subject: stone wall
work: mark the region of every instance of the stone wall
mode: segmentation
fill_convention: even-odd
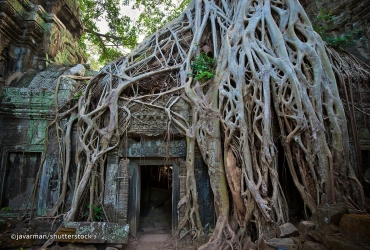
[[[348,34],[357,29],[359,30],[354,36],[354,43],[346,48],[345,49],[353,54],[369,65],[370,61],[370,0],[364,0],[360,1],[354,0],[314,0],[310,1],[306,0],[300,0],[307,13],[312,21],[319,15],[320,11],[330,12],[334,19],[334,24],[331,28],[330,32],[333,37],[337,37],[341,35]]]
[[[78,6],[76,6],[75,1],[43,1],[43,5],[35,4],[27,0],[0,0],[0,86],[9,86],[16,82],[31,70],[44,70],[49,63],[68,65],[86,62],[86,58],[77,41],[82,34],[82,24],[78,17]]]
[[[24,209],[33,186],[41,161],[41,157],[44,156],[44,146],[46,142],[46,129],[49,123],[55,119],[55,110],[54,101],[55,89],[57,85],[59,76],[64,75],[84,75],[85,71],[83,65],[79,65],[71,69],[67,67],[56,66],[50,67],[43,71],[29,78],[27,77],[22,78],[17,82],[15,87],[0,87],[0,177],[0,207],[12,207],[12,209]],[[38,213],[42,214],[54,204],[59,194],[60,171],[58,161],[58,146],[56,136],[48,141],[50,146],[46,154],[45,166],[42,170],[40,190],[40,195],[35,203],[34,209],[38,208]],[[82,83],[65,77],[60,80],[60,85],[58,93],[58,107],[64,105],[74,96],[77,89]],[[23,197],[24,204],[15,207],[13,206],[9,195]],[[17,182],[18,180],[20,191],[9,191],[7,188]],[[53,129],[49,129],[49,133],[53,133]],[[28,188],[23,188],[23,182]]]

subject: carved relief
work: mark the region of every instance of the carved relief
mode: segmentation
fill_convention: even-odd
[[[9,54],[8,49],[6,46],[5,48],[1,50],[0,59],[0,81],[4,81],[7,77],[8,76],[9,62]]]
[[[143,140],[137,141],[133,139],[129,139],[127,144],[128,148],[125,147],[125,142],[123,141],[120,146],[118,154],[121,157],[137,157],[186,157],[186,144],[185,140],[175,140],[167,142],[162,139],[153,139],[147,138]]]
[[[129,160],[121,159],[119,164],[108,164],[107,169],[107,174],[105,182],[104,204],[104,208],[110,222],[117,222],[126,224],[127,222],[129,186],[129,168],[128,170]]]
[[[118,200],[117,204],[118,216],[118,220],[117,222],[126,224],[127,222],[128,207],[129,185],[129,170],[128,168],[129,164],[129,160],[127,159],[121,159],[119,165],[119,176],[117,177],[118,183]]]
[[[57,25],[52,25],[49,43],[48,54],[53,57],[55,57],[58,51],[62,48],[61,43],[61,36],[60,31]]]
[[[164,110],[156,108],[141,105],[137,105],[131,109],[132,115],[131,125],[129,129],[129,133],[142,134],[148,136],[155,136],[167,134],[168,119],[167,115]],[[190,109],[189,104],[181,99],[171,107],[171,111],[181,115],[185,120],[190,121],[190,115],[189,111]],[[154,105],[165,107],[168,100],[164,98],[155,102]],[[172,133],[175,134],[180,132],[172,125]]]
[[[6,56],[1,55],[0,62],[0,85],[5,85],[6,78],[10,78],[9,70],[13,72],[24,72],[30,69],[42,69],[46,67],[45,59],[46,53],[53,59],[57,57],[56,63],[69,65],[86,62],[86,58],[83,53],[76,40],[82,33],[82,27],[79,19],[75,1],[70,1],[71,3],[59,0],[41,1],[34,1],[35,5],[27,1],[16,0],[12,1],[0,1],[0,32],[0,54],[6,46],[11,56],[14,53],[13,59],[15,60],[13,70]],[[62,14],[68,10],[70,3],[73,8],[73,13],[66,16]],[[21,74],[14,75],[10,81],[15,81],[21,78]],[[60,15],[55,15],[63,11]],[[75,34],[74,38],[72,34]],[[42,6],[36,4],[41,4]]]

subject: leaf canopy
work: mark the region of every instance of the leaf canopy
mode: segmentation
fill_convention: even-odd
[[[153,1],[145,0],[137,0],[133,1],[125,0],[78,0],[80,7],[80,14],[84,29],[84,34],[80,39],[80,44],[90,58],[94,55],[98,58],[89,61],[97,61],[102,65],[119,57],[124,55],[126,51],[132,50],[138,43],[141,37],[147,36],[160,28],[170,21],[178,17],[188,4],[189,0],[176,1],[168,0],[157,0]],[[138,9],[141,13],[137,20],[133,20],[127,12],[127,8]],[[106,23],[109,30],[105,31],[100,30],[101,23]]]

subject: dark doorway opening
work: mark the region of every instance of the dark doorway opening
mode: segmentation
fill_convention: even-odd
[[[362,165],[363,175],[365,180],[364,184],[365,192],[365,196],[368,198],[370,198],[370,163],[369,165],[370,159],[370,150],[363,150],[361,151],[362,159]]]
[[[141,187],[140,210],[140,230],[145,233],[152,232],[171,232],[172,224],[172,166],[160,165],[147,165],[143,166],[140,166],[141,178]]]
[[[0,177],[1,198],[0,203],[0,208],[4,209],[5,211],[9,209],[13,211],[21,210],[23,211],[26,207],[30,210],[30,206],[27,207],[27,202],[32,192],[34,185],[37,172],[39,166],[41,161],[41,153],[35,152],[10,152],[7,157],[6,168],[4,172]],[[1,183],[3,179],[4,183]]]
[[[296,222],[301,220],[305,218],[304,209],[304,202],[298,190],[295,185],[291,174],[288,165],[284,152],[284,148],[279,141],[278,148],[278,168],[279,180],[289,207],[289,218],[291,222]],[[309,209],[306,209],[307,213],[309,213]],[[310,217],[310,214],[307,214],[307,217]]]

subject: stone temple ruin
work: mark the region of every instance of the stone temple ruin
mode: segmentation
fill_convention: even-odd
[[[50,146],[47,152],[43,155],[46,138],[45,131],[48,125],[55,117],[55,110],[69,104],[70,99],[77,98],[80,90],[93,73],[84,65],[86,58],[76,41],[82,34],[82,25],[78,15],[78,7],[74,0],[0,0],[0,209],[0,229],[7,227],[6,218],[28,217],[31,213],[38,216],[45,215],[55,204],[60,194],[62,174],[58,160],[58,142],[55,138],[48,141]],[[163,207],[162,219],[164,223],[154,225],[174,232],[184,211],[178,211],[177,205],[185,193],[186,169],[184,165],[186,154],[186,140],[175,128],[171,132],[171,141],[166,136],[167,128],[164,114],[146,108],[133,112],[134,119],[128,132],[128,139],[122,141],[119,147],[108,154],[106,169],[103,206],[104,214],[97,213],[97,222],[70,222],[62,224],[60,220],[51,228],[48,223],[37,222],[33,224],[33,233],[42,232],[54,233],[58,229],[58,233],[75,234],[87,232],[98,237],[81,242],[85,243],[127,243],[129,232],[135,237],[143,227],[143,218],[159,206]],[[207,176],[207,167],[198,151],[195,162],[195,169],[201,218],[205,228],[212,227],[215,223],[213,196]],[[363,153],[363,171],[368,173],[370,182],[370,169],[368,164],[370,157],[370,133],[360,113],[356,113],[359,126],[360,147]],[[12,240],[8,235],[3,235],[0,241],[0,248],[24,247],[24,242]],[[190,108],[186,102],[176,104],[175,110],[187,119],[191,119]],[[292,209],[300,210],[301,206],[298,194],[293,191],[287,194]],[[40,181],[34,201],[30,200],[38,173]],[[370,94],[366,94],[362,100],[366,110],[370,110]],[[34,240],[25,243],[29,246],[39,244],[43,241]],[[370,91],[365,88],[356,90],[354,95]],[[71,202],[72,194],[68,191],[67,202]],[[71,182],[76,178],[76,172],[72,171]],[[286,184],[293,186],[292,181],[287,177]],[[76,169],[76,165],[72,162],[71,169]],[[80,214],[78,219],[83,220],[84,215]],[[23,229],[19,233],[27,232]]]
[[[82,27],[78,15],[78,7],[75,1],[33,1],[17,0],[13,1],[0,1],[0,88],[0,209],[0,218],[14,218],[31,215],[44,216],[53,206],[60,195],[62,173],[58,161],[58,143],[55,137],[48,141],[50,146],[43,161],[46,138],[45,131],[48,125],[55,117],[55,109],[68,105],[68,101],[78,97],[81,87],[86,84],[86,79],[93,73],[81,65],[87,60],[75,41],[82,35]],[[172,131],[170,144],[164,135],[166,131],[166,123],[164,115],[149,109],[136,111],[134,122],[128,132],[130,139],[121,143],[120,147],[109,154],[106,168],[104,202],[105,222],[75,222],[63,224],[59,230],[61,233],[74,234],[87,230],[98,237],[94,240],[89,240],[85,243],[127,243],[129,227],[131,235],[137,235],[141,216],[146,215],[159,206],[166,204],[162,215],[167,221],[157,226],[174,232],[177,227],[182,211],[177,211],[177,204],[185,191],[185,179],[186,171],[184,164],[186,153],[186,141],[177,131]],[[207,175],[207,169],[199,153],[196,162],[196,175],[200,202],[200,214],[205,225],[212,226],[215,219],[212,193]],[[12,240],[7,235],[1,238],[1,247],[24,247],[24,242]],[[176,108],[186,118],[191,119],[188,104],[180,103]],[[35,182],[39,171],[40,181],[35,201],[29,199],[33,191]],[[44,228],[36,223],[35,233],[45,230],[53,234],[57,228]],[[72,193],[68,192],[67,202],[71,202]],[[40,244],[40,241],[33,241],[26,244]],[[5,227],[5,223],[1,222],[0,227]],[[76,169],[76,165],[72,163],[72,169]],[[38,168],[43,160],[42,169]],[[57,103],[53,100],[57,94]],[[73,182],[75,175],[70,177]]]

